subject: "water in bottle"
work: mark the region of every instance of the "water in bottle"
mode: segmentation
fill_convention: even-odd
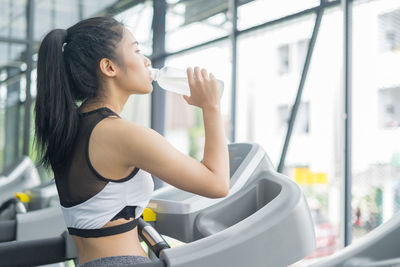
[[[186,71],[172,67],[167,66],[159,69],[150,68],[151,74],[152,79],[158,83],[160,87],[166,90],[180,94],[190,96],[190,90]],[[220,80],[217,79],[217,82],[220,96],[221,98],[224,88],[224,83]]]

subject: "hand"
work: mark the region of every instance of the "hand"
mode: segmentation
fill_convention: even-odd
[[[187,68],[188,83],[190,88],[191,96],[184,96],[184,98],[188,104],[193,105],[199,107],[203,109],[213,108],[213,109],[217,108],[219,111],[220,104],[220,100],[218,86],[216,79],[212,73],[208,74],[206,69],[201,69],[196,66],[193,71],[191,67]]]

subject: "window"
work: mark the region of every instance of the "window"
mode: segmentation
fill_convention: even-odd
[[[341,118],[340,103],[342,60],[342,45],[343,37],[342,26],[343,14],[339,7],[324,15],[322,22],[303,93],[286,156],[284,172],[302,186],[305,195],[314,215],[314,224],[317,237],[317,248],[310,257],[319,257],[331,254],[340,247],[340,227],[342,210],[340,205],[341,179],[340,161],[342,157],[343,146],[341,142],[342,132],[338,122]],[[302,67],[315,23],[315,14],[250,34],[244,34],[238,38],[238,65],[237,120],[236,125],[238,141],[258,143],[263,147],[275,166],[279,163],[286,134],[288,121],[298,88]]]
[[[240,30],[252,27],[253,26],[283,17],[318,5],[321,2],[317,0],[295,0],[297,1],[287,0],[272,1],[268,0],[238,0],[238,27]]]
[[[281,75],[290,73],[289,72],[289,46],[290,45],[286,44],[278,47],[279,67],[279,74]]]
[[[308,134],[309,132],[309,104],[308,102],[304,102],[300,104],[296,117],[295,125],[293,134]],[[279,105],[277,108],[277,112],[279,124],[279,130],[282,132],[286,132],[292,109],[292,105],[284,104],[283,105]]]
[[[308,49],[309,43],[309,39],[303,39],[296,42],[296,47],[297,69],[298,73],[302,73],[306,57]]]
[[[379,95],[378,99],[379,103],[378,108],[379,106],[379,126],[386,129],[391,128],[396,128],[400,127],[400,87],[395,88],[391,88],[379,90],[378,95]]]
[[[0,46],[0,54],[0,174],[11,165],[22,155],[23,125],[24,106],[21,104],[25,98],[25,91],[26,83],[25,76],[26,64],[22,61],[24,56],[23,56],[26,45],[3,43],[1,41]]]
[[[400,81],[398,73],[399,66],[398,53],[400,42],[400,5],[399,1],[356,1],[353,7],[353,43],[352,60],[353,68],[352,79],[353,83],[352,90],[353,115],[352,122],[352,180],[353,242],[389,219],[399,210],[398,200],[399,188],[398,178],[400,174],[398,157],[400,150],[399,128],[400,112]]]
[[[397,9],[390,12],[378,16],[379,24],[380,30],[379,28],[380,36],[379,40],[380,44],[380,49],[382,52],[395,51],[400,51],[400,9]]]
[[[0,2],[1,9],[0,7],[0,37],[26,38],[26,8],[27,0],[4,0]]]
[[[203,158],[204,140],[204,128],[203,124],[202,113],[200,109],[194,106],[188,105],[181,95],[170,92],[166,92],[166,107],[165,130],[165,136],[172,144],[182,152],[191,156],[199,160]],[[229,43],[224,41],[214,44],[211,46],[175,56],[168,57],[166,61],[165,65],[185,69],[190,66],[192,67],[197,66],[203,67],[214,74],[219,79],[224,81],[224,91],[221,100],[221,112],[223,117],[226,136],[230,139],[229,134],[231,131],[231,70],[231,65]]]
[[[278,70],[280,75],[288,74],[292,72],[296,72],[297,74],[301,74],[303,70],[305,60],[308,48],[309,42],[309,38],[304,38],[306,39],[302,39],[286,44],[280,45],[278,48],[278,56],[279,68]]]
[[[231,24],[227,12],[228,12],[229,2],[228,0],[214,0],[192,1],[174,1],[168,0],[168,8],[166,16],[166,50],[169,52],[173,52],[214,39],[230,34],[231,29]]]

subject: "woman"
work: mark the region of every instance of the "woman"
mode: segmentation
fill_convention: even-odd
[[[37,72],[37,97],[35,106],[36,118],[36,137],[42,156],[43,163],[53,168],[62,210],[67,227],[77,246],[79,254],[79,263],[83,266],[120,266],[150,261],[140,244],[136,225],[137,221],[150,199],[154,186],[150,173],[178,188],[210,198],[226,197],[229,191],[229,162],[221,115],[217,83],[214,76],[197,67],[187,69],[191,93],[190,97],[184,97],[188,104],[200,107],[203,111],[205,135],[204,159],[201,163],[181,153],[170,145],[163,137],[153,130],[124,120],[119,115],[130,95],[152,93],[152,86],[149,68],[151,61],[141,54],[134,36],[113,18],[99,17],[82,21],[66,30],[56,29],[46,35],[39,49]]]

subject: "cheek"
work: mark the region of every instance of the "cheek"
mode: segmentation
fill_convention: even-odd
[[[131,82],[136,82],[140,79],[140,75],[138,75],[140,71],[140,69],[136,63],[132,60],[129,60],[125,62],[125,64],[124,79],[128,82],[133,83]]]
[[[125,66],[125,72],[123,76],[122,83],[122,87],[131,92],[140,93],[147,93],[153,90],[152,85],[152,84],[150,80],[148,71],[144,66],[140,66],[136,63],[131,62],[127,62]]]

